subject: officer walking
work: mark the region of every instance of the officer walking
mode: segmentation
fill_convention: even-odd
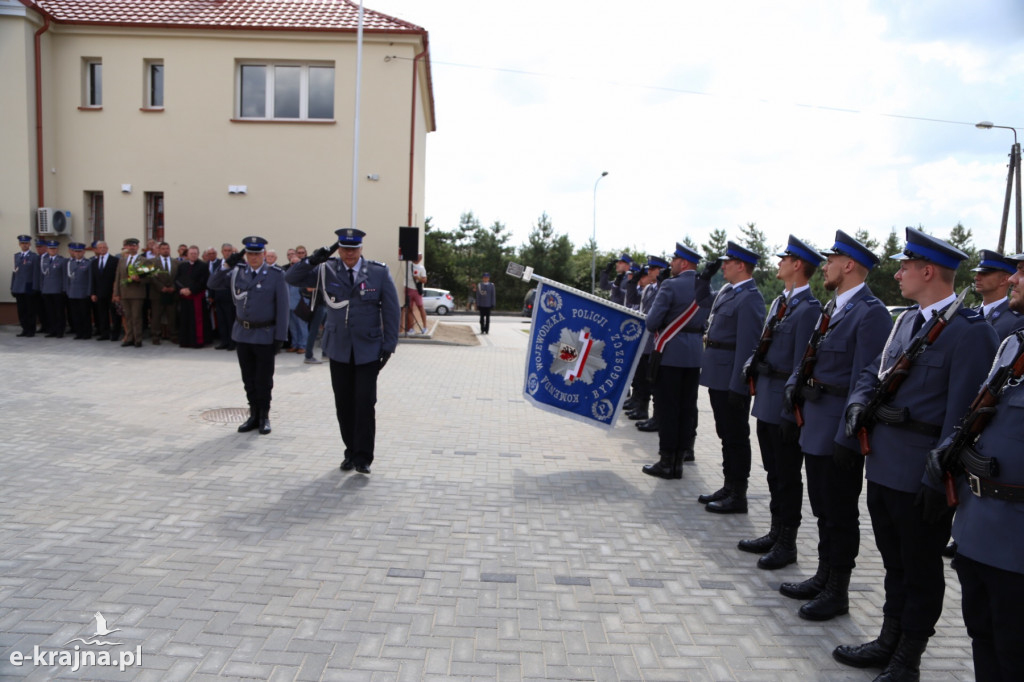
[[[375,432],[375,410],[378,374],[397,348],[400,307],[395,286],[386,264],[361,257],[365,232],[352,228],[336,230],[337,243],[316,250],[308,259],[293,264],[286,274],[287,283],[297,286],[309,286],[314,282],[320,291],[319,305],[325,305],[327,311],[322,346],[330,361],[332,386],[335,397],[336,413],[345,449],[340,469],[370,475],[374,454]],[[339,249],[340,258],[329,258],[334,249]]]
[[[824,259],[815,249],[791,234],[786,249],[777,255],[780,259],[776,278],[785,282],[786,290],[773,303],[769,310],[757,349],[748,362],[746,372],[754,398],[752,413],[757,420],[756,433],[769,488],[771,521],[769,532],[760,538],[739,541],[738,549],[764,555],[756,562],[759,568],[773,570],[794,563],[797,558],[795,540],[800,523],[803,494],[802,472],[803,458],[799,445],[799,430],[792,415],[783,410],[783,394],[787,380],[801,360],[821,310],[820,304],[811,291],[808,282]]]
[[[66,263],[65,291],[71,318],[71,326],[77,340],[87,340],[92,338],[91,305],[90,297],[93,291],[92,270],[91,263],[84,258],[85,243],[72,242],[68,245],[72,256]]]
[[[722,443],[724,486],[716,492],[699,496],[698,500],[711,513],[747,513],[746,493],[751,463],[749,432],[750,393],[742,367],[757,345],[766,310],[764,300],[752,277],[754,268],[759,259],[757,254],[729,240],[726,254],[720,258],[722,272],[727,284],[718,292],[710,311],[700,372],[700,385],[707,387],[715,420],[716,432]]]
[[[482,281],[477,284],[476,297],[476,303],[479,314],[479,318],[481,334],[489,334],[491,312],[496,304],[496,291],[494,283],[490,281],[489,273],[485,272],[482,276]]]
[[[838,453],[859,447],[856,439],[846,437],[843,417],[846,400],[862,369],[877,357],[892,326],[892,320],[886,308],[864,283],[868,273],[879,261],[878,257],[848,234],[838,229],[833,247],[823,252],[827,259],[823,272],[825,289],[837,294],[823,309],[802,360],[788,380],[784,395],[784,408],[799,415],[803,421],[798,444],[805,457],[808,497],[818,525],[818,566],[814,576],[804,581],[782,583],[779,591],[787,597],[808,601],[799,610],[800,617],[811,620],[827,620],[848,612],[848,585],[859,549],[859,499],[863,486],[863,457],[842,459],[844,466],[838,466]]]
[[[881,680],[917,680],[921,657],[941,613],[945,583],[942,553],[950,536],[953,510],[947,507],[945,494],[922,484],[928,454],[944,436],[952,433],[985,377],[998,344],[996,333],[979,312],[961,305],[953,289],[956,268],[968,255],[947,243],[908,226],[904,253],[892,257],[902,262],[896,276],[903,297],[918,303],[900,316],[881,355],[863,370],[846,407],[846,436],[862,438],[861,450],[837,452],[836,458],[855,459],[857,468],[863,466],[865,443],[871,448],[867,463],[867,503],[875,538],[886,572],[882,632],[876,640],[862,646],[839,646],[833,653],[837,661],[857,667],[885,667]],[[902,379],[897,388],[886,388],[885,380],[895,371]],[[922,353],[909,358],[903,355],[916,343],[925,343]],[[867,408],[876,397],[884,400],[884,406],[872,414]]]
[[[18,235],[20,251],[14,255],[14,268],[12,273],[11,288],[12,295],[15,297],[19,321],[22,331],[16,336],[23,337],[33,337],[36,332],[36,316],[33,285],[38,263],[39,256],[31,251],[31,237],[27,235]]]
[[[289,310],[288,305],[288,291],[283,271],[277,266],[265,263],[266,238],[250,236],[243,239],[245,264],[241,264],[243,252],[234,253],[210,276],[207,286],[212,289],[229,289],[234,303],[235,317],[231,338],[235,344],[244,387],[249,406],[249,418],[237,428],[240,433],[257,429],[260,435],[271,433],[269,414],[271,402],[276,353],[287,339]]]
[[[1016,273],[1017,263],[1011,258],[1005,257],[995,251],[984,249],[980,251],[980,265],[973,269],[975,291],[982,296],[983,301],[980,310],[985,318],[994,328],[1000,341],[1014,331],[1024,328],[1024,315],[1012,308],[1007,297],[1010,277]]]
[[[962,590],[962,614],[972,645],[975,676],[977,680],[1018,680],[1024,670],[1024,620],[1018,611],[1024,602],[1024,481],[1024,453],[1020,445],[1024,438],[1024,384],[1021,380],[1021,356],[1024,351],[1024,332],[1019,331],[1008,336],[1001,345],[987,381],[992,381],[996,372],[1008,372],[1002,393],[997,398],[996,410],[966,455],[961,455],[960,472],[956,481],[959,501],[951,530],[959,546],[954,562]],[[1024,253],[1012,257],[1018,268],[1009,281],[1012,286],[1009,308],[1024,314]]]

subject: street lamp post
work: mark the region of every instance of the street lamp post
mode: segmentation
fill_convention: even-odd
[[[592,289],[592,294],[596,294],[596,210],[596,195],[598,184],[602,178],[608,175],[608,171],[603,171],[594,183],[593,204],[593,223],[592,246],[592,265],[591,269]]]
[[[1009,166],[999,240],[997,249],[1000,254],[1004,254],[1004,249],[1011,194],[1015,184],[1016,190],[1015,215],[1015,223],[1016,253],[1024,252],[1022,245],[1022,213],[1021,190],[1021,149],[1017,139],[1017,131],[1014,127],[994,125],[991,121],[983,121],[976,124],[976,128],[983,129],[999,128],[1013,131],[1014,137],[1014,143],[1011,149]]]

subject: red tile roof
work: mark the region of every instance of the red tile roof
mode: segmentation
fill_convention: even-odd
[[[358,5],[348,0],[20,0],[27,6],[41,11],[57,23],[185,28],[323,31],[356,31],[358,22]],[[364,31],[372,32],[427,33],[423,28],[390,16],[364,8]]]

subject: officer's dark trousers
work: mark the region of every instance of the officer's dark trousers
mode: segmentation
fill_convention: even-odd
[[[350,354],[350,362],[344,363],[330,360],[332,386],[335,398],[336,412],[343,442],[345,446],[345,457],[351,460],[354,465],[370,465],[374,458],[375,430],[375,406],[377,398],[377,382],[380,366],[378,361],[364,364],[355,364],[354,359]]]
[[[631,384],[632,391],[631,396],[635,404],[639,407],[647,407],[652,394],[651,385],[647,378],[649,359],[649,354],[642,354],[637,364]]]
[[[776,475],[776,489],[772,496],[772,509],[781,524],[790,527],[799,527],[802,517],[803,491],[803,466],[804,456],[799,444],[799,428],[794,423],[785,421],[779,425],[779,441],[775,459]]]
[[[756,422],[756,433],[763,467],[766,473],[766,478],[770,494],[769,507],[772,518],[776,519],[779,514],[778,477],[778,462],[782,447],[782,438],[779,426],[759,419]]]
[[[227,346],[233,343],[231,335],[235,318],[235,308],[232,299],[232,295],[230,290],[215,290],[213,294],[214,305],[217,327],[217,331],[221,346]]]
[[[44,294],[43,298],[46,311],[46,332],[51,335],[63,337],[66,325],[65,308],[65,296],[62,292],[58,294]]]
[[[690,447],[696,434],[697,420],[697,405],[700,369],[695,367],[687,368],[661,365],[658,370],[656,395],[659,420],[659,453],[676,453]]]
[[[71,327],[75,334],[75,337],[83,339],[91,338],[92,327],[91,318],[91,301],[87,298],[69,298],[68,303]]]
[[[94,304],[94,311],[96,331],[102,337],[108,337],[112,335],[112,313],[113,315],[113,329],[119,331],[120,326],[118,317],[112,306],[111,297],[97,296],[97,300]]]
[[[492,308],[488,307],[479,307],[479,320],[481,329],[481,333],[488,334],[489,332],[491,312]]]
[[[831,455],[825,456],[806,454],[807,486],[811,509],[816,518],[819,532],[818,555],[820,560],[832,567],[841,570],[853,570],[859,550],[860,539],[859,522],[859,498],[863,487],[864,465],[862,456],[856,458],[858,465],[849,470],[840,469],[835,466]]]
[[[275,369],[275,350],[273,344],[255,344],[236,342],[236,349],[244,387],[249,405],[256,410],[270,409],[273,384],[273,377]]]
[[[33,293],[26,293],[24,294],[14,294],[16,300],[18,319],[24,335],[31,336],[36,333],[36,316]]]
[[[917,639],[926,639],[934,634],[934,626],[941,614],[945,587],[944,562],[941,554],[949,540],[953,511],[949,510],[938,523],[927,523],[923,520],[920,508],[914,505],[916,493],[900,491],[869,481],[867,488],[867,502],[876,544],[882,557],[885,574],[884,584],[885,592],[884,614],[899,619],[904,633]]]
[[[1024,574],[1004,570],[978,562],[958,554],[953,563],[959,577],[962,589],[962,612],[967,631],[972,640],[975,677],[980,682],[992,681],[1007,682],[1020,679],[1024,672],[1024,621],[1021,615],[1021,607],[1024,603]]]
[[[744,400],[734,405],[729,402],[729,391],[709,389],[709,395],[715,421],[716,432],[722,443],[723,459],[723,473],[726,482],[744,482],[748,481],[751,465],[751,456],[749,420],[750,396],[744,396]]]
[[[43,295],[38,290],[32,293],[34,305],[34,309],[39,322],[39,330],[45,333],[49,331],[49,327],[45,302]]]

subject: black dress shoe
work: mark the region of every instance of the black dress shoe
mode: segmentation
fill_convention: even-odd
[[[354,462],[348,458],[344,458],[340,466],[341,471],[351,471],[355,466]]]
[[[355,472],[367,475],[371,474],[371,470],[369,466],[364,464],[360,464],[355,466]]]
[[[695,455],[693,449],[684,449],[683,452],[683,462],[695,462]]]
[[[646,420],[650,418],[648,411],[644,409],[635,409],[627,413],[627,417],[631,420],[637,421],[640,420]]]
[[[261,435],[265,435],[271,433],[271,426],[268,415],[264,414],[260,420],[259,424],[258,433]]]
[[[110,336],[108,335],[101,335],[97,337],[96,341],[101,341],[110,340]]]
[[[125,347],[134,346],[133,342],[129,341],[125,341],[120,345],[123,347]]]
[[[228,349],[228,345],[226,344],[221,344],[214,347],[218,350],[226,350]]]
[[[636,423],[636,427],[639,431],[646,432],[657,432],[659,429],[659,425],[658,421],[652,418],[648,420]]]
[[[243,433],[251,431],[255,429],[259,426],[259,412],[254,409],[250,409],[250,413],[248,418],[244,423],[239,426],[237,430],[239,433]]]

